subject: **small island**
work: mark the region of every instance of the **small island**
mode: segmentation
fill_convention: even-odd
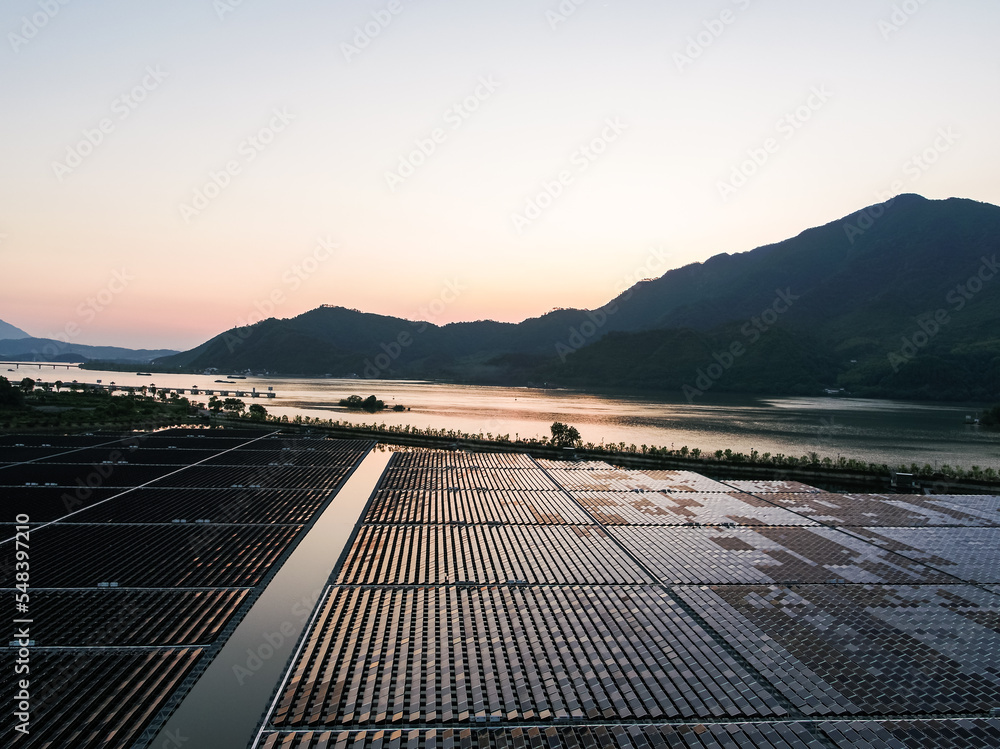
[[[347,398],[339,400],[339,405],[353,411],[363,411],[373,413],[382,411],[387,408],[386,404],[375,396],[371,395],[364,399],[359,395],[352,395]],[[391,406],[391,410],[399,412],[407,410],[405,406],[399,405]]]

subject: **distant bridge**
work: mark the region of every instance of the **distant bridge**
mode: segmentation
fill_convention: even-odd
[[[7,366],[8,368],[12,365],[18,369],[22,367],[28,368],[31,367],[36,367],[39,369],[46,367],[71,369],[72,368],[80,368],[80,363],[67,363],[37,362],[4,362],[0,361],[0,365]]]

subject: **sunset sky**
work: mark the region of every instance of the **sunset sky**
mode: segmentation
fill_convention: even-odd
[[[0,248],[5,286],[0,318],[39,337],[67,337],[79,343],[184,349],[263,312],[288,318],[324,303],[439,323],[486,318],[516,321],[559,307],[600,306],[632,281],[723,252],[738,252],[781,240],[900,192],[1000,203],[1000,5],[994,0],[842,0],[836,3],[749,0],[667,3],[660,0],[351,0],[180,0],[169,2],[9,0],[0,7],[0,92]]]

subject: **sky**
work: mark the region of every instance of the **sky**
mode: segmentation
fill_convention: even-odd
[[[291,317],[325,303],[436,323],[482,319],[517,321],[560,307],[597,308],[633,282],[724,252],[741,252],[794,235],[905,191],[933,198],[965,197],[1000,205],[1000,46],[1000,5],[993,0],[842,0],[836,3],[777,0],[721,0],[668,3],[658,0],[184,0],[160,1],[6,0],[0,8],[0,231],[3,290],[0,318],[37,336],[90,344],[187,349],[231,327],[269,316]]]

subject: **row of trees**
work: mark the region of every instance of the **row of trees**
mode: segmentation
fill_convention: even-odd
[[[754,450],[744,453],[727,449],[707,453],[698,448],[681,447],[676,449],[658,446],[617,443],[583,443],[575,427],[555,422],[550,429],[552,436],[524,438],[489,432],[470,433],[449,429],[380,423],[360,424],[345,421],[298,416],[290,420],[287,416],[267,418],[274,422],[382,433],[443,438],[448,440],[511,445],[558,447],[573,447],[589,452],[607,456],[612,459],[618,456],[643,456],[689,459],[696,461],[754,465],[779,468],[805,468],[815,470],[840,470],[870,475],[888,476],[892,471],[909,472],[924,478],[965,479],[992,481],[1000,479],[997,469],[972,466],[967,469],[946,464],[936,467],[916,464],[892,466],[839,456],[835,459],[812,452],[799,456],[765,453]]]

